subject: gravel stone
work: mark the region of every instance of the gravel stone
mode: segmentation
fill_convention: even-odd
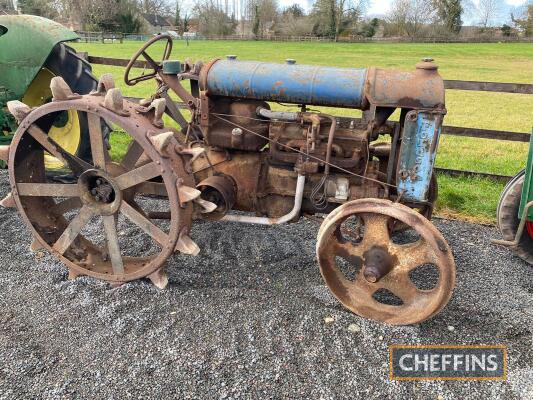
[[[40,258],[28,250],[32,239],[15,210],[0,209],[0,399],[125,399],[129,398],[232,399],[282,398],[323,399],[363,398],[368,399],[533,399],[533,351],[531,347],[533,319],[533,269],[506,249],[489,244],[491,238],[500,236],[494,227],[438,219],[434,221],[452,247],[457,265],[457,286],[448,307],[430,320],[411,326],[391,326],[358,317],[342,307],[324,286],[315,258],[315,239],[319,226],[308,220],[275,228],[211,222],[195,223],[191,235],[203,250],[198,257],[176,255],[168,261],[169,287],[162,292],[146,281],[131,282],[116,288],[86,276],[68,282],[66,267],[45,251]],[[508,346],[508,381],[389,381],[388,352],[389,344],[504,344]],[[142,243],[137,243],[134,232],[127,231],[120,240],[142,249]],[[7,173],[0,170],[0,196],[8,193]],[[460,332],[447,330],[448,326],[461,327]],[[335,324],[325,324],[325,318],[334,318]]]

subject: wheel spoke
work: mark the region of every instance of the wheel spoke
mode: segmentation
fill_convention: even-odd
[[[106,164],[109,159],[109,157],[104,139],[102,132],[101,120],[99,116],[91,113],[87,113],[88,124],[91,148],[93,163],[95,168],[99,168],[106,171]]]
[[[133,170],[127,172],[117,177],[116,181],[120,189],[124,190],[143,182],[147,181],[161,175],[160,167],[154,162],[149,163]]]
[[[379,286],[388,290],[401,299],[406,305],[415,301],[419,301],[421,296],[424,296],[424,291],[422,291],[416,287],[409,277],[408,273],[393,270],[388,274],[379,282]]]
[[[68,165],[67,161],[63,157],[61,153],[57,148],[55,143],[50,142],[47,134],[35,124],[33,124],[28,127],[27,131],[46,151],[59,160],[65,165]]]
[[[135,191],[137,193],[149,195],[162,196],[168,196],[165,184],[164,183],[150,182],[143,182],[136,186]]]
[[[333,243],[333,250],[336,256],[338,256],[350,262],[354,262],[358,259],[362,263],[363,254],[365,249],[362,244],[354,244],[349,241],[343,241],[335,240]]]
[[[118,236],[117,234],[115,216],[113,215],[103,216],[104,227],[106,234],[108,252],[111,260],[113,273],[116,274],[124,274],[124,269],[123,262],[118,241]]]
[[[126,153],[123,158],[121,165],[127,170],[132,170],[144,151],[141,145],[134,139],[130,144]]]
[[[387,248],[390,242],[390,236],[388,223],[390,219],[390,217],[386,215],[378,214],[363,214],[362,216],[364,223],[364,233],[362,242],[365,247],[370,246],[382,246]]]
[[[20,196],[54,197],[79,197],[79,189],[77,184],[64,184],[42,183],[17,183],[17,191]]]
[[[352,293],[357,295],[359,302],[365,298],[366,301],[370,301],[374,292],[375,292],[377,288],[375,284],[368,282],[364,277],[363,273],[361,268],[361,270],[354,281],[350,283],[350,290]]]
[[[148,54],[146,51],[144,51],[141,53],[148,63],[151,64],[152,67],[155,71],[159,67],[157,62],[150,56]]]
[[[58,145],[57,143],[36,125],[32,124],[27,130],[30,135],[48,152],[62,162],[66,166],[70,168],[72,172],[80,174],[86,170],[92,168],[92,166],[75,155],[69,153]]]
[[[404,272],[408,272],[421,265],[434,262],[433,252],[432,252],[431,248],[424,239],[420,239],[413,243],[402,245],[393,244],[390,248],[391,254],[397,258],[397,264],[394,268]]]
[[[88,206],[83,206],[75,217],[66,228],[58,239],[53,246],[53,249],[62,255],[70,246],[79,234],[85,225],[89,222],[93,215],[93,213]]]
[[[168,235],[144,216],[125,201],[122,201],[120,211],[130,220],[151,237],[163,247],[168,245]]]

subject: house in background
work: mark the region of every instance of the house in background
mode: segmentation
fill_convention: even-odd
[[[146,33],[153,33],[153,34],[157,33],[171,30],[171,31],[176,29],[171,18],[165,17],[160,15],[143,13],[141,16],[143,20],[144,29],[141,30]]]

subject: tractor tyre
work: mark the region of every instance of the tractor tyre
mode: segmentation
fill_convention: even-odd
[[[510,241],[514,240],[520,223],[519,213],[522,191],[525,175],[524,169],[508,183],[501,195],[497,210],[497,223],[504,239]],[[515,254],[530,264],[533,264],[533,236],[531,227],[533,224],[532,222],[527,222],[519,244],[513,250]]]
[[[32,107],[38,106],[51,101],[50,80],[56,76],[61,76],[69,86],[74,93],[87,94],[96,88],[98,82],[92,71],[90,64],[76,54],[75,50],[63,43],[59,43],[53,49],[42,68],[28,88],[22,100],[26,104]],[[90,143],[86,113],[78,113],[74,111],[69,111],[64,115],[51,122],[47,133],[62,147],[69,152],[85,160],[91,160]],[[50,155],[46,155],[45,162],[47,169],[58,169],[62,167],[61,162]],[[107,140],[110,130],[106,124],[102,122],[103,133]]]

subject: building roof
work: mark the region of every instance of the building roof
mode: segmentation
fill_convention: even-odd
[[[142,15],[145,20],[151,25],[155,27],[158,26],[172,26],[173,24],[168,18],[160,15],[143,13]]]

